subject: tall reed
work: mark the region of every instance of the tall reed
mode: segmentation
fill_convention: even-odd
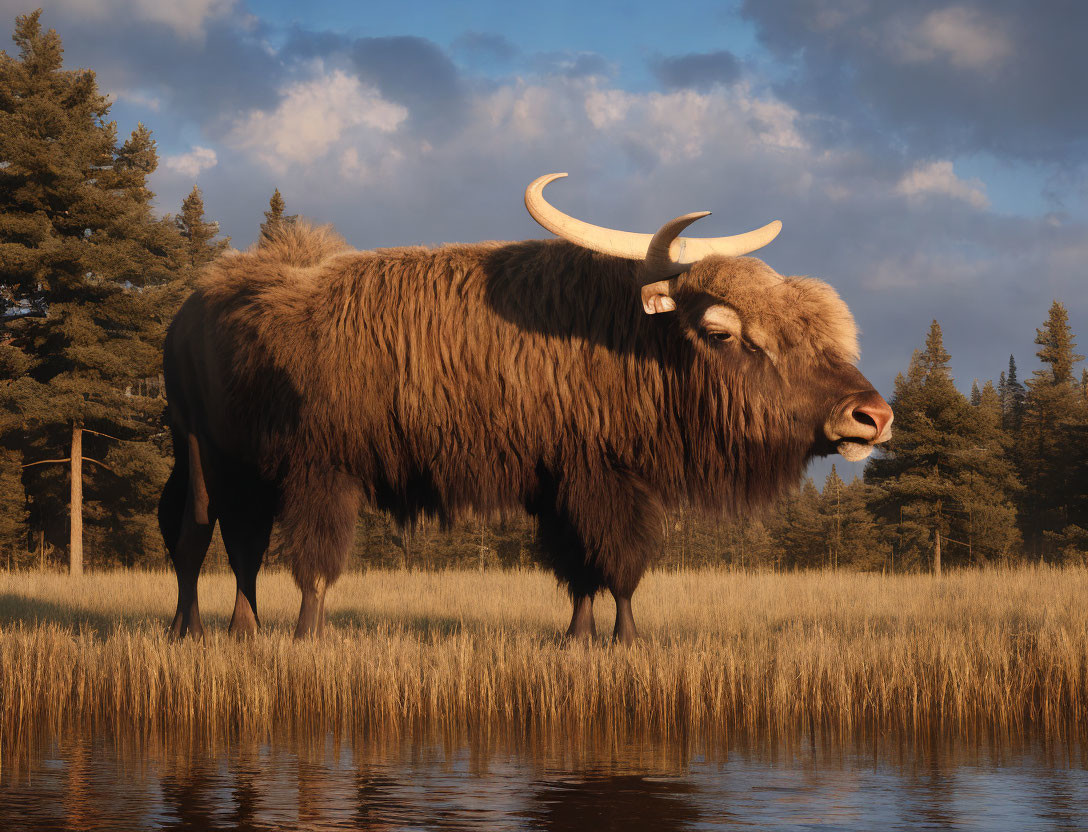
[[[173,577],[166,573],[101,573],[78,578],[40,573],[0,575],[0,728],[4,742],[73,725],[207,736],[239,731],[397,731],[421,724],[481,732],[512,726],[546,731],[641,730],[663,735],[715,732],[785,733],[805,728],[844,734],[860,729],[963,734],[1036,732],[1055,739],[1084,736],[1088,724],[1088,569],[955,572],[942,578],[821,572],[784,574],[701,571],[650,574],[637,594],[635,613],[646,641],[631,649],[564,644],[557,636],[565,624],[569,605],[550,577],[535,571],[370,572],[346,576],[329,594],[330,627],[319,642],[294,642],[290,636],[299,596],[287,574],[262,575],[258,603],[265,629],[253,640],[235,641],[224,633],[234,595],[231,577],[211,574],[200,582],[207,640],[173,643],[164,634],[176,598]],[[601,600],[598,626],[610,630],[611,604]]]

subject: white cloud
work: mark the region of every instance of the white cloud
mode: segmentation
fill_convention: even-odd
[[[194,179],[203,171],[216,166],[218,159],[215,149],[195,145],[188,153],[164,156],[164,165],[167,169],[190,179]]]
[[[902,177],[895,187],[895,192],[912,200],[918,200],[933,196],[943,196],[963,201],[980,210],[986,209],[989,205],[984,183],[979,179],[963,180],[956,176],[952,161],[940,160],[918,165]]]
[[[620,90],[591,90],[585,100],[586,113],[592,125],[599,130],[620,122],[626,118],[635,100],[635,96]]]
[[[977,9],[953,6],[930,12],[912,29],[903,34],[897,42],[899,57],[909,63],[927,62],[941,57],[959,68],[975,70],[991,69],[1006,60],[1013,52],[1013,45],[1008,33],[997,20],[984,14]]]
[[[726,146],[735,151],[782,149],[802,150],[806,145],[798,129],[799,112],[776,99],[759,97],[742,85],[703,93],[690,90],[668,92],[631,93],[618,89],[600,88],[596,79],[556,82],[546,85],[520,83],[501,87],[479,104],[479,111],[503,141],[513,132],[522,139],[544,139],[554,146],[558,136],[568,136],[574,147],[586,142],[638,149],[644,159],[653,159],[657,165],[692,160]]]
[[[394,168],[404,161],[405,157],[402,151],[395,147],[386,148],[378,158],[367,160],[361,156],[357,147],[349,147],[341,153],[339,160],[339,172],[346,182],[356,183],[389,176],[395,173]]]
[[[165,25],[184,37],[199,37],[203,35],[205,25],[209,20],[226,16],[235,6],[236,0],[59,0],[52,6],[91,21],[115,20],[138,21]]]
[[[409,116],[404,106],[386,101],[376,89],[339,70],[318,75],[314,80],[295,83],[282,90],[279,105],[272,111],[253,110],[239,120],[226,138],[232,147],[252,152],[262,163],[281,173],[292,167],[308,168],[324,164],[325,157],[340,146],[341,167],[358,173],[371,168],[365,157],[395,154],[390,138]]]
[[[893,257],[877,260],[866,283],[871,290],[916,290],[920,288],[936,286],[945,287],[958,285],[969,287],[977,286],[986,275],[995,273],[993,262],[983,259],[967,259],[963,255],[946,252],[915,252],[908,254],[898,253]]]
[[[145,20],[164,24],[172,28],[180,34],[190,36],[202,34],[204,23],[209,19],[221,17],[227,14],[235,5],[234,0],[129,0],[127,5]]]
[[[838,2],[832,2],[814,6],[811,10],[811,16],[810,20],[813,30],[821,32],[839,28],[853,23],[859,15],[863,15],[867,11],[865,0],[838,0]]]
[[[159,112],[161,108],[161,101],[157,96],[135,90],[120,89],[110,91],[109,94],[115,101],[123,101],[129,104],[140,107],[145,107],[154,112]]]
[[[726,150],[731,158],[807,150],[799,129],[800,113],[776,98],[754,94],[743,85],[704,92],[691,91],[632,93],[602,85],[601,79],[553,77],[534,82],[517,79],[469,98],[464,122],[433,145],[409,129],[407,108],[383,98],[379,90],[340,70],[326,71],[317,64],[315,77],[286,86],[274,109],[250,111],[235,122],[225,142],[281,176],[289,171],[303,173],[312,181],[329,179],[327,187],[334,189],[417,172],[421,164],[438,164],[452,170],[514,156],[532,158],[566,149],[567,158],[584,158],[585,152],[599,153],[612,162],[627,160],[644,172],[662,166],[686,164]],[[804,176],[793,181],[805,185]]]
[[[802,150],[806,145],[797,128],[798,112],[777,99],[756,97],[743,84],[732,88],[702,93],[691,90],[682,90],[666,93],[631,94],[616,90],[590,90],[585,96],[585,109],[591,124],[606,136],[639,142],[654,150],[660,161],[671,162],[696,158],[728,141],[735,146]]]

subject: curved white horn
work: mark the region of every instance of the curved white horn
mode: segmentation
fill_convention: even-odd
[[[691,213],[671,220],[661,227],[652,237],[646,251],[644,265],[641,276],[641,283],[647,284],[679,273],[677,267],[686,253],[686,239],[678,236],[684,229],[694,222],[711,214],[705,211]],[[672,251],[674,242],[677,242],[677,250],[675,258]]]
[[[538,177],[525,190],[525,203],[528,211],[541,226],[561,237],[581,246],[606,254],[632,259],[647,260],[646,282],[686,271],[697,261],[711,254],[738,256],[749,253],[770,243],[781,230],[781,222],[775,221],[759,229],[738,235],[713,238],[686,238],[677,236],[686,226],[710,212],[703,212],[676,218],[665,225],[654,235],[614,230],[590,224],[567,215],[550,205],[542,196],[543,187],[556,179],[566,177],[567,173],[556,173]]]

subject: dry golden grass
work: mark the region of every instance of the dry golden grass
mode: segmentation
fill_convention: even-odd
[[[549,576],[535,571],[415,573],[377,571],[347,576],[330,591],[330,626],[321,642],[296,642],[290,637],[299,597],[289,575],[263,574],[258,598],[265,630],[253,641],[234,641],[224,633],[234,593],[230,575],[208,575],[200,582],[207,641],[172,643],[163,636],[176,599],[172,574],[107,572],[75,579],[53,574],[0,575],[0,730],[6,740],[72,724],[169,732],[390,731],[422,724],[472,732],[512,726],[535,730],[640,729],[671,736],[693,733],[885,730],[973,734],[996,731],[1060,738],[1082,737],[1088,727],[1088,569],[955,572],[943,578],[832,573],[780,574],[703,571],[648,575],[635,599],[635,614],[646,642],[632,649],[564,644],[556,637],[567,622],[568,604]],[[611,630],[611,601],[602,598],[597,623],[603,634]]]

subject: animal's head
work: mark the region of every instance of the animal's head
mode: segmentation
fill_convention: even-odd
[[[542,198],[543,186],[565,174],[553,174],[536,179],[526,190],[526,207],[541,225],[565,239],[600,252],[641,261],[642,302],[646,314],[672,314],[693,346],[730,376],[738,374],[773,400],[789,419],[812,431],[812,453],[827,454],[836,451],[851,461],[864,459],[876,445],[890,439],[893,415],[890,407],[854,365],[858,358],[857,330],[851,312],[833,288],[818,279],[782,276],[758,259],[743,256],[773,240],[782,226],[778,221],[746,234],[719,238],[683,238],[679,232],[708,212],[689,214],[670,221],[652,236],[597,227],[561,213]]]

